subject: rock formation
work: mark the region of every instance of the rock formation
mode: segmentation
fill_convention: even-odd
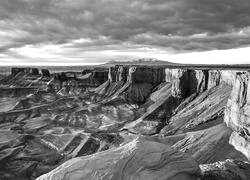
[[[200,165],[203,175],[203,180],[218,180],[216,179],[223,180],[247,180],[249,176],[249,171],[248,173],[249,167],[250,164],[249,164],[245,162],[232,160],[230,159],[226,159],[228,160],[222,161],[216,162],[216,163]]]
[[[98,100],[103,99],[103,97],[107,98],[108,97],[114,98],[122,94],[127,101],[134,103],[141,103],[145,102],[145,101],[152,89],[158,85],[163,81],[164,75],[164,69],[162,68],[137,67],[135,66],[131,67],[125,66],[117,66],[109,68],[109,72],[108,77],[108,81],[103,84],[102,88],[97,88],[95,92],[97,95],[98,93]]]
[[[16,75],[21,72],[22,72],[26,74],[35,75],[39,75],[39,70],[36,68],[13,68],[11,69],[11,73],[12,75]]]
[[[37,74],[37,70],[29,68],[23,69],[12,69],[12,74],[3,78],[0,83],[0,179],[46,179],[174,179],[195,179],[199,178],[203,180],[212,179],[250,179],[248,160],[250,156],[248,124],[249,114],[249,72],[235,69],[229,69],[201,67],[196,68],[180,66],[161,67],[157,66],[123,65],[117,65],[109,68],[100,68],[86,69],[82,72],[65,72],[51,73],[47,70],[42,70],[42,75]]]
[[[42,72],[42,76],[45,77],[50,77],[50,73],[48,69],[42,69],[41,72]]]
[[[106,71],[93,71],[92,73],[93,79],[97,80],[100,84],[101,84],[108,80],[108,73],[110,72]]]
[[[38,68],[31,68],[31,74],[34,75],[39,75],[39,71]]]
[[[233,89],[231,93],[230,99],[228,100],[227,107],[225,113],[225,121],[228,126],[234,131],[231,136],[230,141],[230,142],[236,149],[240,151],[249,159],[250,159],[250,140],[249,136],[250,114],[250,80],[249,81],[250,75],[248,72],[240,72],[242,73],[237,73],[234,84]]]
[[[150,180],[154,179],[161,180],[179,180],[183,179],[190,180],[196,180],[200,175],[200,170],[197,163],[193,160],[187,154],[181,153],[172,149],[167,145],[145,140],[141,138],[138,138],[118,148],[99,153],[92,157],[91,156],[76,158],[69,161],[63,164],[53,171],[38,178],[38,180],[56,180],[68,179],[77,180],[84,179],[88,180],[99,179],[120,179],[127,180],[131,179],[146,180]]]

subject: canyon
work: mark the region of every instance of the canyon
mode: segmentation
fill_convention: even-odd
[[[0,179],[41,180],[78,180],[82,179],[97,180],[101,179],[142,180],[184,180],[245,180],[250,179],[250,119],[250,68],[238,67],[222,67],[171,65],[132,65],[124,64],[111,66],[89,68],[85,67],[81,72],[62,72],[52,73],[48,69],[28,68],[12,68],[11,74],[0,77]]]

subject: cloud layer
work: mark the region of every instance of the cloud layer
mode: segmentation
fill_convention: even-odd
[[[110,59],[116,58],[120,59],[133,58],[137,57],[136,54],[150,53],[167,54],[202,51],[231,49],[235,48],[246,47],[250,45],[250,5],[249,0],[73,0],[5,0],[0,2],[0,62],[14,59],[18,62],[34,62],[38,60],[45,62],[57,62],[63,59],[64,62],[104,62]]]

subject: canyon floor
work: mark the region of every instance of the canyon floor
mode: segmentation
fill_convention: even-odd
[[[250,180],[250,166],[249,162],[250,154],[249,135],[250,119],[250,81],[249,68],[239,67],[207,67],[199,66],[195,67],[181,66],[150,66],[126,65],[85,68],[80,72],[63,72],[51,73],[48,69],[26,68],[12,68],[11,73],[0,77],[0,180],[76,180],[80,179],[99,180],[193,180]]]

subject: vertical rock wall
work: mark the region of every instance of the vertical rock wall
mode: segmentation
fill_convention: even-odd
[[[211,79],[211,81],[213,80],[210,76],[210,72],[207,70],[200,70],[182,69],[166,69],[165,71],[166,75],[166,79],[165,77],[166,82],[172,83],[172,94],[174,97],[185,98],[190,95],[194,93],[199,93],[204,91],[208,89],[208,86],[210,89],[213,85],[209,80]],[[213,83],[216,84],[217,86],[217,83]],[[211,83],[210,87],[209,86]]]
[[[232,134],[230,138],[230,144],[232,144],[236,149],[240,151],[249,159],[250,159],[250,73],[248,72],[240,72],[242,73],[237,73],[235,77],[233,89],[231,93],[230,99],[228,101],[224,120],[227,125],[231,128],[232,128],[234,132]]]
[[[175,98],[182,99],[186,98],[192,94],[198,94],[203,92],[209,89],[224,83],[231,85],[233,86],[234,72],[222,70],[197,69],[193,69],[175,68],[175,69],[160,67],[134,66],[125,66],[119,65],[110,68],[109,71],[108,78],[110,83],[114,83],[111,85],[106,87],[110,89],[115,89],[111,87],[116,87],[117,82],[121,90],[119,93],[122,92],[127,91],[126,96],[131,98],[138,95],[139,99],[144,101],[147,97],[149,93],[151,93],[152,89],[158,86],[163,83],[170,83],[172,87],[171,88],[171,95]],[[122,89],[121,84],[124,84]],[[133,95],[130,94],[133,93]]]
[[[163,82],[164,81],[165,73],[164,68],[158,67],[154,67],[134,66],[120,66],[118,65],[114,67],[110,67],[109,72],[109,78],[110,82],[122,81],[126,81],[134,83],[148,83],[154,86],[156,86]]]
[[[207,88],[209,89],[220,84],[221,80],[221,76],[222,76],[220,71],[216,70],[210,70],[208,75],[209,75],[208,79],[208,83]]]
[[[233,85],[234,77],[235,72],[231,71],[210,70],[206,70],[184,69],[171,69],[167,68],[166,70],[165,68],[165,81],[171,83],[172,83],[172,96],[181,98],[185,98],[189,96],[194,93],[200,93],[205,91],[206,90],[224,83],[229,85]]]
[[[135,103],[143,103],[149,95],[154,87],[155,87],[162,83],[164,80],[165,75],[164,68],[147,67],[143,66],[118,66],[118,65],[114,67],[110,67],[108,75],[108,82],[104,83],[101,87],[103,88],[98,88],[97,94],[99,94],[98,92],[100,92],[105,93],[101,96],[105,97],[114,95],[114,97],[118,97],[119,95],[123,95],[127,100],[132,102]]]
[[[42,76],[45,77],[50,77],[51,75],[50,76],[50,71],[47,69],[42,69],[41,72],[42,72]]]

